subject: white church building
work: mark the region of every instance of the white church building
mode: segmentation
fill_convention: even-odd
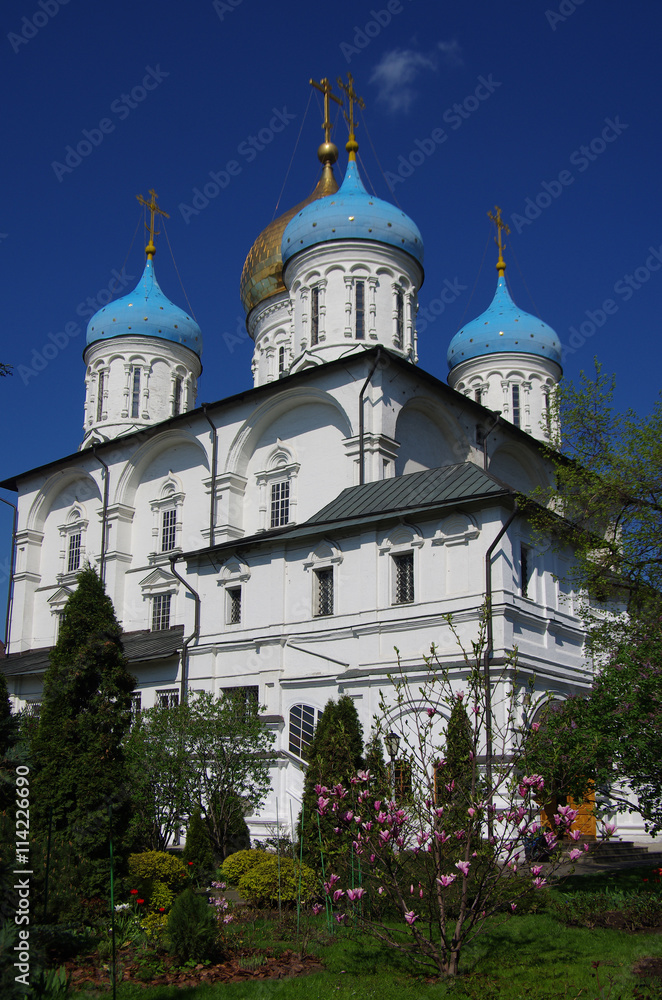
[[[462,658],[444,619],[450,613],[469,648],[490,579],[493,633],[491,662],[496,670],[517,645],[521,678],[536,678],[530,717],[547,699],[587,690],[591,673],[574,596],[564,583],[569,560],[553,546],[534,546],[515,497],[547,482],[551,473],[541,445],[548,435],[549,396],[562,373],[560,340],[549,326],[515,306],[507,288],[503,256],[499,253],[497,290],[487,310],[457,333],[448,346],[448,385],[417,367],[416,305],[423,280],[424,241],[415,223],[398,208],[366,192],[359,173],[354,136],[350,134],[348,165],[340,188],[333,173],[339,151],[328,141],[320,147],[321,177],[311,196],[268,226],[250,249],[241,278],[241,295],[253,344],[253,389],[196,408],[202,334],[194,319],[167,298],[156,281],[153,240],[147,246],[145,270],[134,290],[103,307],[88,323],[83,440],[79,451],[0,483],[19,495],[8,654],[2,664],[16,708],[38,710],[42,681],[62,610],[86,561],[99,569],[125,634],[125,649],[136,678],[135,708],[173,705],[191,691],[239,688],[260,705],[277,738],[271,795],[260,815],[247,818],[254,837],[274,824],[277,798],[281,817],[298,814],[307,745],[325,702],[344,692],[352,697],[367,733],[399,654],[403,669],[415,677],[433,643],[462,683]],[[634,819],[621,815],[619,835],[635,833]]]

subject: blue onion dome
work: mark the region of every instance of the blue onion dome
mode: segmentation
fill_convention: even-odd
[[[162,291],[156,279],[152,255],[148,254],[148,258],[141,278],[133,292],[119,298],[101,308],[90,320],[87,329],[87,345],[125,335],[142,335],[181,344],[200,356],[202,352],[202,333],[196,322],[184,311],[169,300]]]
[[[447,356],[449,370],[463,362],[480,356],[512,352],[529,354],[550,359],[561,366],[561,343],[555,331],[540,319],[520,309],[513,301],[508,290],[504,274],[500,272],[495,295],[487,310],[456,333],[449,346]]]
[[[356,161],[351,156],[343,182],[335,196],[316,201],[303,208],[288,224],[283,234],[282,249],[283,266],[298,252],[321,243],[348,239],[378,242],[404,250],[417,261],[422,269],[424,250],[421,234],[414,222],[400,209],[368,193],[361,180]]]
[[[281,255],[281,244],[283,232],[290,220],[309,203],[336,193],[339,189],[333,171],[333,159],[327,155],[320,180],[310,196],[271,222],[256,239],[245,261],[240,282],[240,294],[244,309],[247,314],[263,301],[286,290],[282,277],[283,263]],[[327,150],[326,146],[319,149]]]

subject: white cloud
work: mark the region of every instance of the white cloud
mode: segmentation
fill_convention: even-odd
[[[440,58],[448,68],[462,65],[461,50],[458,42],[454,40],[449,42],[442,41],[428,54],[409,49],[395,49],[387,52],[373,70],[370,81],[379,88],[378,99],[386,104],[390,112],[408,111],[417,94],[415,83],[424,72],[437,72]]]

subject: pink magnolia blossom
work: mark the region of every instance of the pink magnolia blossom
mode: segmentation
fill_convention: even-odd
[[[379,812],[381,810],[381,806],[382,804],[381,800],[375,800],[374,805],[375,811]]]
[[[369,781],[370,776],[370,772],[368,768],[368,770],[359,770],[357,773],[358,779],[365,782]]]
[[[570,861],[574,861],[578,858],[582,856],[582,850],[578,849],[574,849],[569,852],[568,856]]]
[[[441,832],[435,831],[434,835],[438,843],[445,843],[449,838],[443,830]]]
[[[533,880],[533,884],[535,888],[541,888],[547,884],[546,879],[542,878],[536,878]]]
[[[604,823],[604,834],[606,838],[611,837],[615,833],[616,829],[616,825],[612,823]]]
[[[325,813],[331,799],[320,796],[318,799],[318,811],[320,816],[323,817]]]
[[[511,908],[511,912],[515,912],[517,908],[517,904],[516,903],[512,903],[510,904]]]
[[[581,831],[579,830],[574,830],[569,833],[569,838],[575,841],[579,840],[581,836]]]
[[[233,915],[231,914],[226,914],[223,918],[223,922],[224,924],[228,924],[233,921]]]
[[[431,718],[436,714],[436,709],[432,708],[427,708],[426,711],[428,716]]]
[[[347,896],[351,903],[361,899],[365,893],[365,889],[361,887],[354,889],[347,889]]]
[[[539,876],[542,870],[542,865],[534,865],[532,866],[531,867],[531,872],[533,876]]]
[[[385,892],[383,891],[385,891],[383,886],[379,886],[378,890],[378,894],[381,895]]]
[[[464,861],[459,861],[455,863],[455,867],[459,869],[464,876],[467,877],[469,872],[470,862]]]
[[[334,903],[337,903],[345,894],[344,890],[340,889],[338,889],[334,891],[333,895],[333,899]]]
[[[415,914],[414,911],[404,912],[404,918],[408,925],[413,925],[418,918],[418,915]]]
[[[438,807],[435,809],[435,813],[437,817],[437,818],[441,818],[443,816],[444,812],[444,807],[442,806],[443,807]]]
[[[379,832],[379,837],[382,841],[384,843],[388,842],[390,838],[390,832],[387,830],[383,830]]]
[[[338,924],[342,924],[346,919],[347,915],[346,913],[339,913],[335,915],[335,919]]]
[[[454,882],[457,877],[454,873],[450,875],[443,875],[435,880],[444,888],[450,885]]]
[[[376,822],[383,824],[388,819],[387,814],[382,811],[377,814],[376,818]]]
[[[318,903],[314,903],[312,906],[312,911],[315,916],[319,915],[319,914],[323,909],[324,911],[324,907],[323,905]]]
[[[476,809],[472,807],[469,807],[467,811],[469,815],[469,816],[473,818],[476,814]]]
[[[465,693],[464,690],[457,691],[455,696],[458,701],[462,701]]]
[[[419,891],[419,898],[423,899],[424,897],[424,890],[421,888]]]
[[[535,722],[531,724],[531,729],[533,732],[537,732],[540,728],[540,723],[536,722]]]
[[[370,854],[369,859],[371,863],[374,863],[376,856],[373,852],[373,854]]]

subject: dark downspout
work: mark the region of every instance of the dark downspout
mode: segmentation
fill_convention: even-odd
[[[187,700],[188,688],[187,690],[188,674],[188,646],[194,639],[199,637],[200,629],[200,597],[192,587],[177,571],[174,564],[180,557],[179,553],[170,557],[171,570],[175,576],[193,596],[195,604],[195,608],[194,629],[190,636],[186,637],[183,642],[181,659],[182,669],[182,675],[180,689],[180,703],[184,704]]]
[[[493,813],[491,808],[492,766],[493,747],[492,742],[492,714],[491,691],[490,662],[493,650],[492,579],[492,569],[491,562],[492,554],[501,539],[520,512],[516,504],[514,509],[487,550],[485,558],[485,599],[487,620],[486,625],[486,641],[484,659],[485,705],[486,735],[486,778],[489,798],[488,805],[488,837],[493,837]]]
[[[360,477],[359,484],[363,485],[365,481],[365,455],[364,432],[364,416],[363,405],[364,401],[363,397],[366,389],[372,378],[381,357],[381,349],[378,348],[376,357],[373,365],[364,383],[359,395],[359,464],[360,468],[359,473]]]
[[[212,450],[211,473],[211,497],[210,508],[209,531],[209,544],[212,548],[215,543],[215,514],[217,467],[217,453],[218,449],[217,436],[217,429],[207,414],[207,404],[202,404],[202,411],[212,430]]]
[[[18,517],[17,506],[1,497],[0,501],[13,508],[12,544],[11,549],[9,575],[7,601],[6,615],[5,636],[4,640],[5,650],[5,656],[8,652],[9,640],[9,632],[13,594],[13,588],[15,564],[17,523]]]
[[[484,470],[487,471],[488,467],[487,439],[498,425],[500,421],[501,411],[491,411],[495,417],[495,421],[488,429],[483,437],[483,454]]]
[[[100,560],[100,571],[99,575],[102,583],[105,583],[106,544],[107,542],[107,514],[109,490],[110,481],[108,464],[97,454],[96,446],[93,446],[93,454],[103,467],[105,471],[105,478],[103,496],[102,521],[102,538]]]

